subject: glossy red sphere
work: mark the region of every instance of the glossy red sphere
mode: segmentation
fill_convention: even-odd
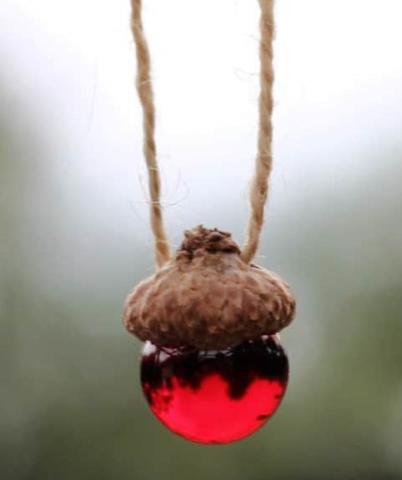
[[[251,434],[261,427],[272,415],[280,404],[286,389],[288,380],[288,358],[275,336],[266,336],[257,340],[244,342],[236,347],[221,351],[199,351],[186,348],[174,348],[156,347],[148,341],[144,347],[141,368],[141,378],[143,390],[152,411],[161,422],[174,432],[191,441],[207,444],[234,442]]]

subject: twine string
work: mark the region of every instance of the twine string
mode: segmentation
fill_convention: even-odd
[[[264,212],[269,190],[269,179],[272,168],[272,137],[273,83],[274,79],[273,62],[274,17],[273,10],[274,0],[258,0],[261,12],[260,23],[260,79],[259,118],[257,152],[255,164],[255,173],[252,181],[250,193],[250,201],[251,209],[246,242],[243,248],[241,255],[245,262],[250,263],[257,253],[264,221]],[[136,85],[143,113],[143,122],[144,136],[143,149],[148,172],[151,203],[150,208],[151,226],[154,237],[156,263],[159,268],[171,259],[170,249],[164,225],[160,200],[161,190],[160,174],[157,159],[155,139],[155,112],[154,99],[151,76],[151,66],[149,49],[143,28],[142,15],[142,0],[131,0],[132,8],[132,18],[131,25],[136,49],[137,63],[137,78]]]
[[[273,58],[274,19],[273,8],[274,0],[259,0],[261,12],[260,23],[260,85],[259,108],[258,144],[255,166],[255,172],[250,191],[250,200],[251,208],[247,239],[241,254],[242,258],[246,263],[250,263],[256,255],[259,246],[264,220],[264,212],[269,190],[269,179],[272,168],[272,139],[273,83],[274,79]]]
[[[155,258],[157,267],[161,268],[171,257],[169,244],[165,230],[160,199],[161,193],[161,187],[160,174],[157,159],[155,136],[155,112],[154,99],[151,76],[151,65],[149,48],[143,28],[142,15],[142,0],[131,0],[132,6],[131,26],[136,49],[137,63],[137,71],[136,86],[143,113],[143,130],[144,134],[143,143],[143,150],[147,166],[150,197],[150,211],[151,227],[154,238]]]

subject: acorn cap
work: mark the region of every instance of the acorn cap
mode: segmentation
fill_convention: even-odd
[[[288,285],[275,274],[255,265],[245,263],[240,256],[240,249],[228,233],[200,226],[185,232],[185,239],[173,259],[153,275],[140,283],[129,295],[126,301],[124,313],[124,323],[128,331],[144,341],[148,340],[157,345],[174,347],[183,346],[193,347],[202,350],[219,350],[234,346],[245,340],[254,339],[262,335],[276,333],[291,323],[295,308],[295,301]]]

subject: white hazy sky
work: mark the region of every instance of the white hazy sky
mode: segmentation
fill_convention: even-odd
[[[344,181],[363,182],[373,156],[380,155],[386,145],[400,144],[402,117],[402,28],[402,1],[396,0],[277,0],[275,148],[272,207],[280,210],[299,196],[307,199],[318,188],[336,191]],[[0,11],[0,49],[3,82],[8,84],[11,97],[22,99],[54,147],[52,161],[57,172],[79,192],[90,189],[99,200],[129,210],[134,205],[140,218],[146,218],[143,187],[146,183],[141,152],[141,120],[139,106],[133,89],[134,57],[128,24],[129,0],[2,0]],[[158,140],[168,218],[172,228],[186,226],[185,213],[190,211],[195,223],[208,222],[208,213],[220,202],[231,204],[245,216],[247,209],[247,186],[254,160],[256,129],[256,101],[258,93],[257,29],[258,3],[248,0],[169,0],[144,0],[145,22],[153,58],[158,121]],[[12,114],[12,102],[6,106]]]

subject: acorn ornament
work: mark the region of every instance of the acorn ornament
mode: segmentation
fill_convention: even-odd
[[[127,298],[124,313],[124,323],[128,331],[145,342],[141,370],[143,390],[153,413],[170,429],[188,439],[203,443],[219,443],[237,440],[254,432],[271,416],[279,405],[286,388],[288,377],[288,361],[276,334],[290,323],[294,315],[295,302],[287,284],[276,275],[258,266],[244,262],[239,248],[228,233],[200,226],[185,233],[185,237],[175,257],[149,278],[141,282]]]
[[[264,218],[264,209],[268,193],[268,181],[272,166],[272,83],[273,0],[258,0],[261,12],[260,23],[260,56],[261,64],[260,83],[258,144],[255,174],[251,189],[251,212],[246,243],[242,251],[229,233],[200,226],[185,232],[183,241],[173,257],[170,252],[169,244],[165,231],[160,200],[160,178],[155,147],[155,113],[150,68],[150,56],[142,22],[142,0],[132,0],[132,29],[137,57],[137,90],[143,112],[144,128],[144,152],[149,178],[151,226],[155,241],[155,253],[157,268],[155,274],[139,283],[129,295],[125,304],[123,318],[126,329],[145,342],[141,362],[141,379],[143,392],[153,414],[172,431],[188,440],[205,444],[229,443],[247,437],[266,423],[280,405],[286,390],[289,376],[288,358],[279,341],[278,332],[290,324],[295,313],[295,301],[288,285],[277,275],[251,262],[258,249]]]

